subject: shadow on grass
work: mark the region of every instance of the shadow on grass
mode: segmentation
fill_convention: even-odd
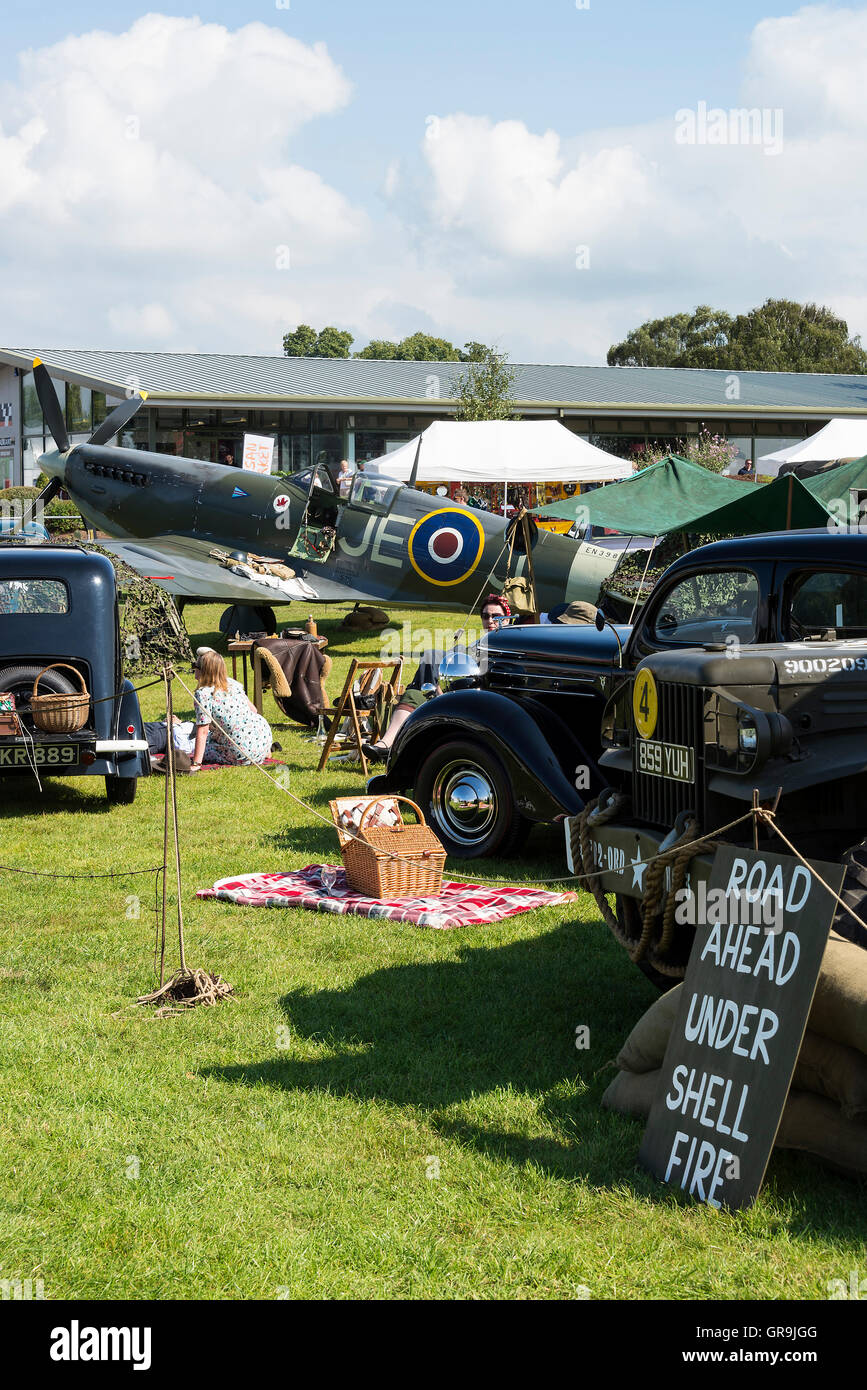
[[[401,965],[372,972],[345,990],[288,993],[280,1002],[292,1032],[332,1047],[334,1055],[309,1061],[284,1056],[258,1064],[207,1069],[206,1074],[244,1086],[264,1084],[287,1090],[324,1090],[362,1100],[377,1099],[426,1111],[429,1123],[439,1132],[516,1165],[537,1164],[556,1177],[604,1184],[621,1181],[646,1194],[653,1182],[634,1173],[635,1149],[618,1118],[598,1111],[598,1099],[614,1073],[604,1063],[615,1054],[628,1028],[653,997],[646,982],[626,965],[600,931],[567,924],[541,937],[490,948],[463,948],[459,960]],[[440,1114],[448,1107],[504,1088],[541,1098],[542,1114],[556,1137],[531,1139]],[[586,1053],[575,1050],[575,1028],[587,1023],[593,1045]],[[603,984],[612,966],[618,981],[614,993]],[[620,1154],[612,1170],[612,1147]],[[576,1099],[576,1084],[588,1093]]]
[[[40,771],[42,786],[40,790],[32,773],[3,777],[0,781],[0,819],[16,817],[44,812],[107,815],[112,811],[105,795],[103,777],[95,775],[61,780],[46,776]]]
[[[598,924],[567,923],[542,936],[493,947],[463,947],[458,960],[403,964],[372,972],[345,989],[289,993],[280,1001],[292,1033],[331,1049],[332,1055],[302,1061],[283,1054],[262,1063],[205,1069],[204,1074],[239,1085],[266,1085],[288,1091],[326,1091],[361,1101],[378,1100],[419,1111],[438,1133],[501,1162],[533,1166],[558,1179],[608,1188],[616,1185],[667,1204],[689,1201],[635,1166],[643,1126],[600,1108],[601,1094],[615,1073],[610,1064],[628,1031],[656,995]],[[771,1179],[790,1231],[829,1233],[848,1241],[867,1233],[867,1213],[852,1210],[857,1185],[781,1154],[772,1162]],[[529,1135],[471,1116],[442,1113],[455,1104],[479,1101],[494,1092],[493,1105],[501,1104],[504,1090],[531,1097],[550,1135]],[[580,1023],[590,1027],[590,1049],[577,1051],[574,1032]]]

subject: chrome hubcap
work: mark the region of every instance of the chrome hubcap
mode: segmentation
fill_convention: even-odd
[[[431,810],[434,821],[453,841],[468,845],[476,843],[489,833],[497,819],[498,805],[496,792],[487,773],[479,766],[463,761],[446,764],[437,775],[431,794]]]

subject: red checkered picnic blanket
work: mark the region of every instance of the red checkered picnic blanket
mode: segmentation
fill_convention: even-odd
[[[322,865],[310,865],[298,871],[251,874],[220,880],[211,888],[197,890],[197,897],[221,899],[245,906],[283,907],[304,907],[335,914],[351,913],[441,929],[495,921],[540,907],[563,903],[578,898],[575,892],[551,892],[519,886],[492,887],[478,884],[443,881],[441,896],[387,900],[374,899],[352,892],[347,886],[343,868],[336,868],[333,886],[326,888],[322,881]]]

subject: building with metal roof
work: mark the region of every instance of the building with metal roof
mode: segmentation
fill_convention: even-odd
[[[240,460],[245,433],[269,435],[275,439],[275,469],[291,473],[322,457],[333,462],[377,457],[413,437],[432,420],[453,417],[464,363],[37,348],[0,348],[0,485],[35,478],[39,454],[48,444],[31,374],[34,355],[45,361],[64,400],[71,439],[85,438],[117,399],[134,390],[146,390],[149,399],[120,441],[127,445],[226,462]],[[611,452],[627,455],[638,446],[659,443],[675,448],[704,429],[727,438],[746,459],[801,440],[835,416],[867,416],[867,376],[592,366],[513,364],[515,409],[523,418],[552,417]]]

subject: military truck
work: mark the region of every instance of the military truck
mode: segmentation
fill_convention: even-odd
[[[843,898],[867,921],[867,570],[867,542],[862,536],[800,531],[719,543],[704,549],[704,558],[732,556],[731,583],[737,588],[740,633],[720,634],[706,620],[707,599],[691,579],[669,590],[654,623],[668,634],[667,648],[646,655],[611,696],[603,718],[600,762],[610,786],[582,823],[573,816],[566,831],[572,870],[598,871],[596,896],[615,893],[615,914],[605,917],[636,963],[660,986],[669,986],[683,975],[695,928],[672,911],[671,896],[686,882],[694,893],[709,876],[713,852],[704,852],[675,868],[670,862],[660,882],[648,863],[673,846],[731,825],[758,803],[774,813],[777,826],[805,857],[846,864]],[[749,645],[749,633],[762,622],[761,602],[777,607],[781,639]],[[867,949],[867,934],[838,904],[833,929]],[[715,836],[715,840],[754,847],[752,815]],[[759,825],[759,847],[787,854],[786,845],[766,823]]]

